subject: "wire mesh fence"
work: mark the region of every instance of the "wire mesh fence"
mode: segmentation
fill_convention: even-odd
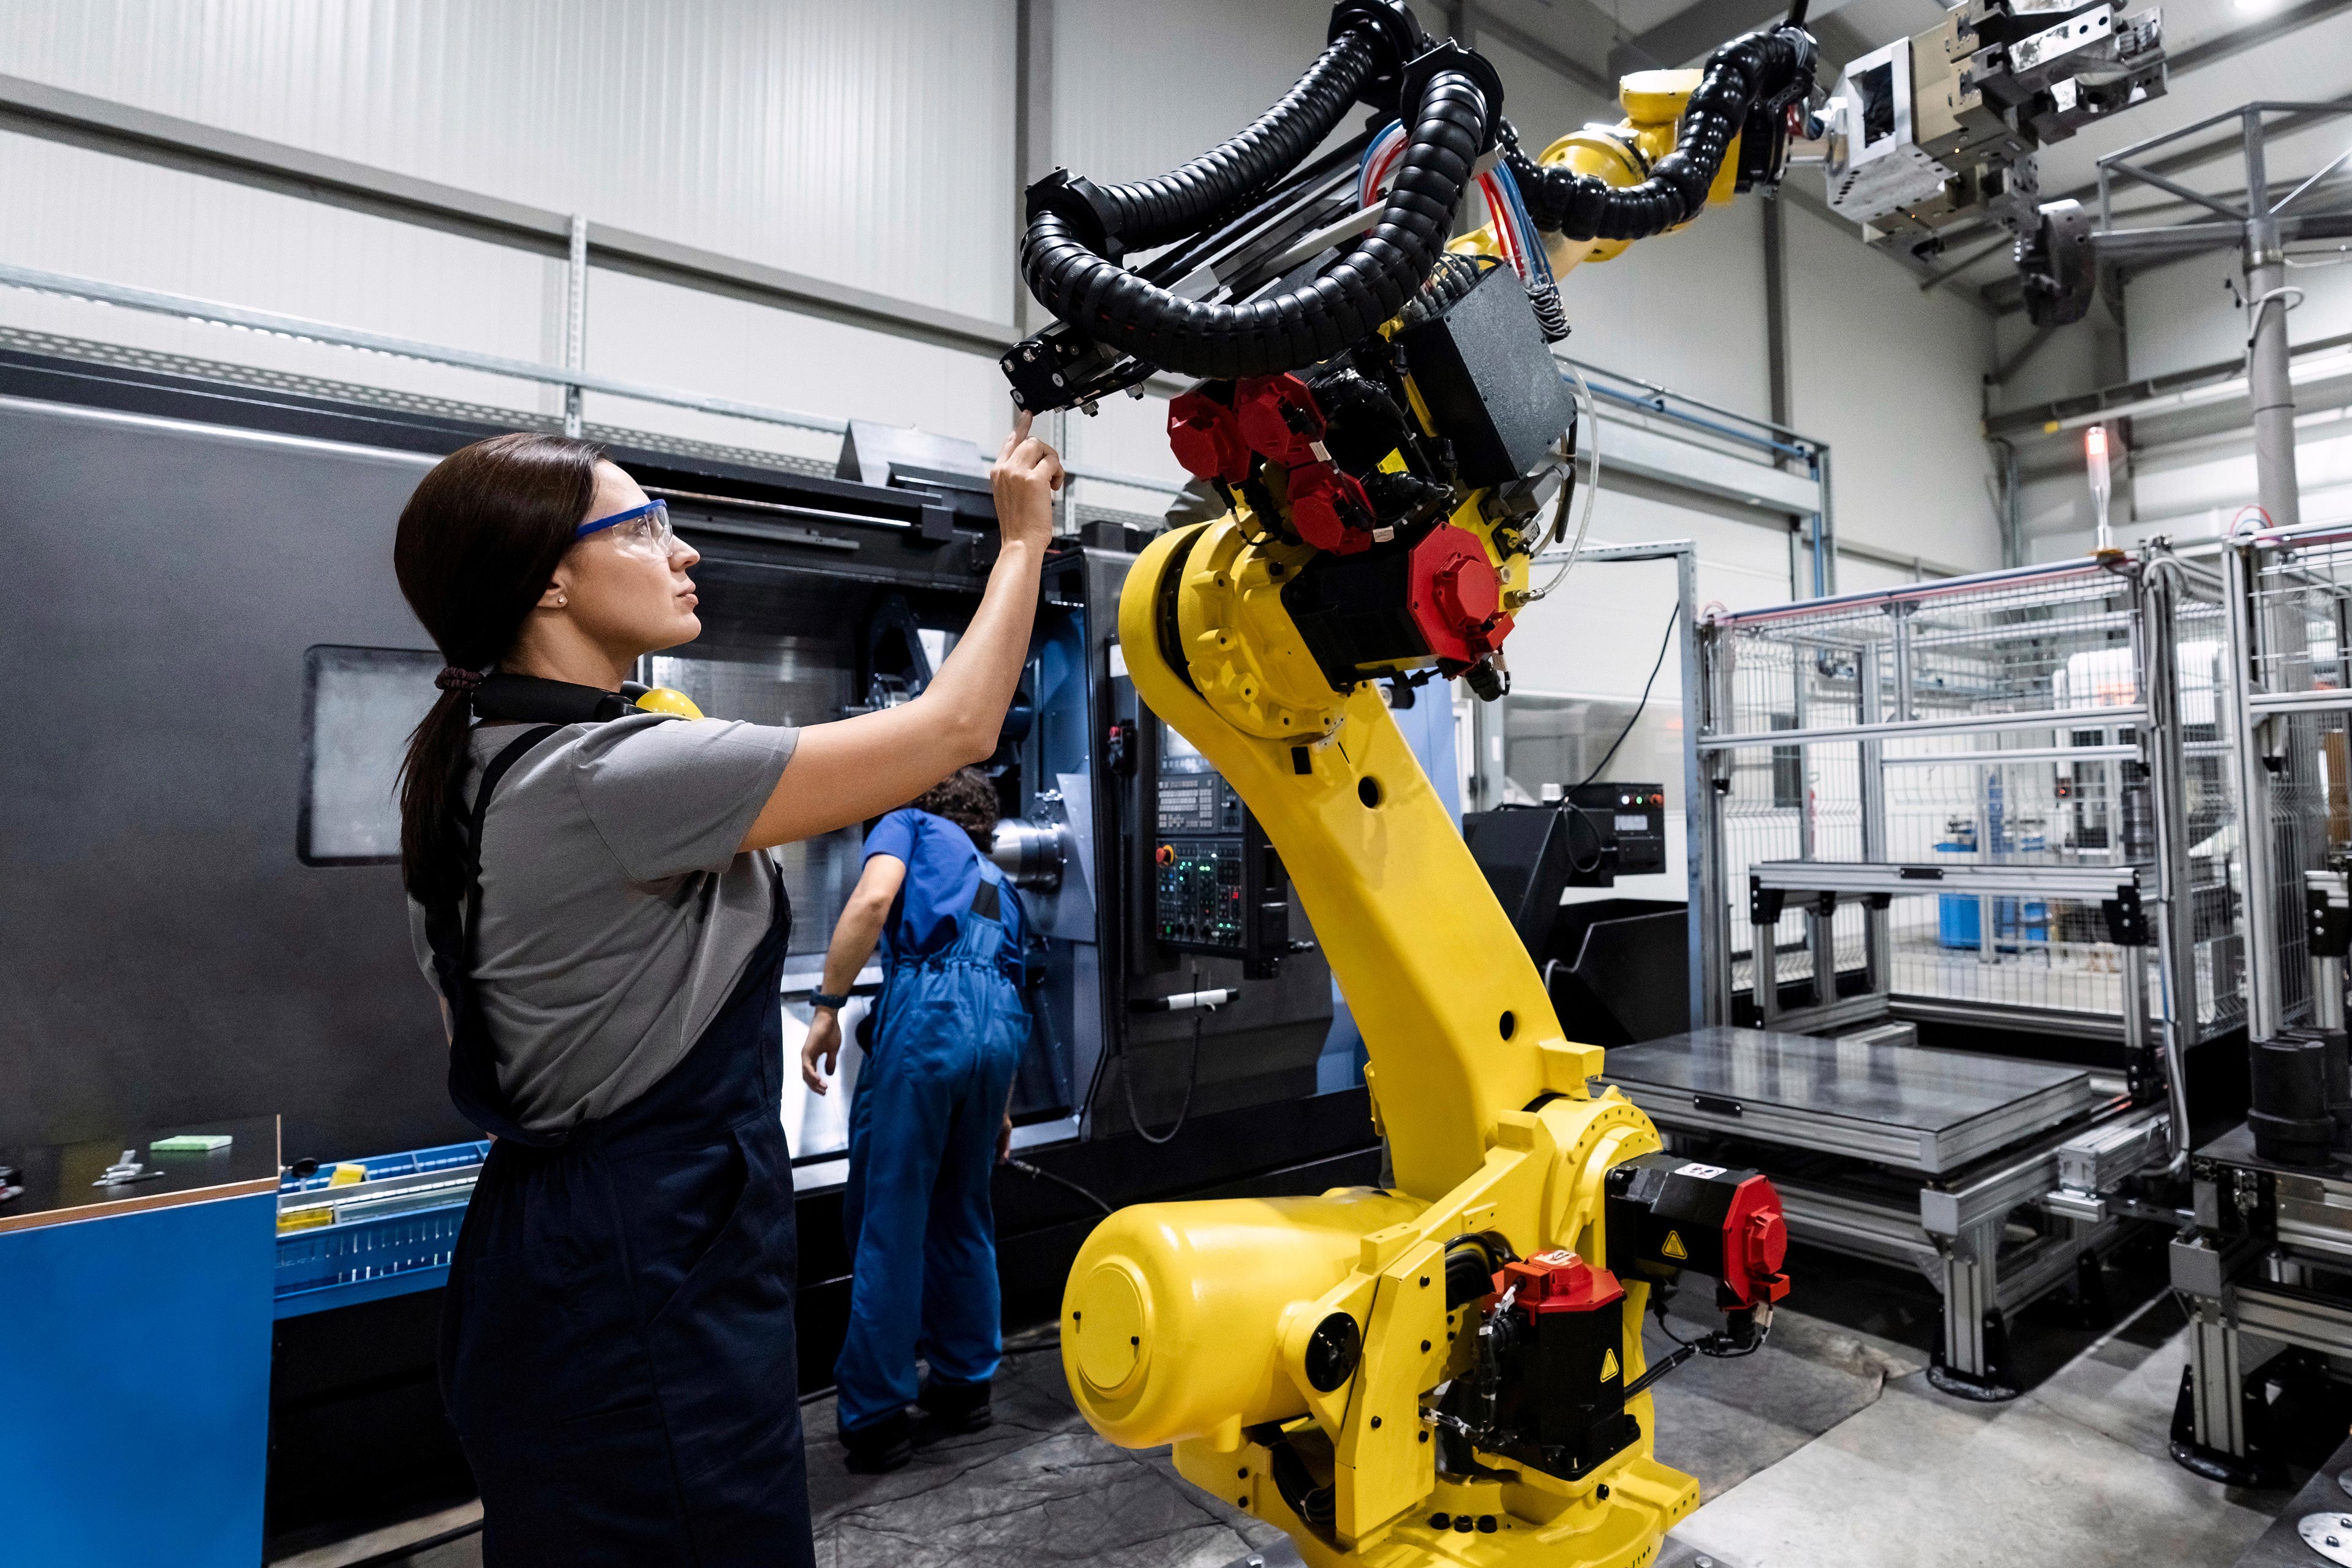
[[[2251,795],[2258,799],[2263,833],[2246,846],[2245,854],[2264,857],[2263,874],[2235,884],[2240,894],[2269,900],[2271,942],[2260,963],[2274,963],[2280,1024],[2308,1022],[2312,1000],[2304,900],[2305,873],[2339,867],[2352,851],[2352,538],[2339,531],[2315,530],[2257,537],[2246,545],[2243,635],[2247,639],[2244,670],[2258,765],[2248,770]],[[2344,707],[2335,707],[2328,693],[2345,693]]]
[[[1717,836],[1730,910],[1727,983],[1734,995],[1752,994],[1755,968],[1748,907],[1748,873],[1760,861],[1878,862],[1915,866],[2113,867],[2155,891],[2159,800],[2149,763],[2148,634],[2138,567],[2116,570],[2088,563],[1718,618],[1708,644],[1712,733],[1728,742],[1717,762]],[[1894,898],[1885,921],[1884,980],[1894,995],[2003,1011],[2121,1018],[2126,966],[2097,900],[1932,893]],[[2184,753],[2180,829],[2190,847],[2197,1016],[2202,1032],[2235,1019],[2240,949],[2230,914],[2229,865],[2233,853],[2223,684],[2226,615],[2219,578],[2183,575],[2176,596],[2171,668],[2158,667],[2179,705]],[[1869,958],[1866,915],[1858,905],[1841,905],[1832,922],[1839,970],[1862,972]],[[1802,967],[1805,920],[1792,900],[1774,931],[1783,977]]]

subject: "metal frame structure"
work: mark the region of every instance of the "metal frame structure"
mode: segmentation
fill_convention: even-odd
[[[1735,1024],[1733,1052],[1762,1092],[1710,1116],[1706,1097],[1628,1076],[1627,1090],[1683,1145],[1765,1164],[1784,1194],[1793,1234],[1840,1251],[1921,1268],[1944,1293],[1937,1382],[1972,1397],[2007,1396],[2005,1323],[2024,1304],[2067,1285],[2096,1297],[2096,1260],[2130,1219],[2157,1214],[2125,1191],[2132,1176],[2186,1165],[2185,1051],[2239,1017],[2228,902],[2226,756],[2243,724],[2219,687],[2226,604],[2221,578],[2161,546],[1715,617],[1696,631],[1699,666],[1691,751],[1702,782],[1694,832],[1695,1051]],[[1780,1080],[1827,1035],[1853,1079],[1879,1085],[1921,1070],[1906,1022],[1933,1020],[2058,1032],[2120,1043],[2125,1071],[2072,1086],[2083,1109],[2032,1111],[2053,1091],[2021,1083],[2018,1104],[1990,1103],[1958,1165],[1858,1151],[1829,1137],[1855,1114]],[[2099,982],[2066,1006],[1937,993],[1897,973],[1896,909],[1929,893],[1975,913],[1978,961],[2023,963],[2058,946],[2095,957]],[[1986,832],[1932,850],[1921,838],[1918,806],[1946,804],[1922,778],[1967,782]],[[2036,788],[2064,805],[2070,837],[2003,832],[2000,802],[2032,804]],[[1735,830],[1733,815],[1770,779],[1778,817],[1764,847]],[[1735,930],[1752,931],[1746,985],[1735,971]],[[1782,952],[1811,961],[1792,994]],[[1911,1127],[1888,1112],[1889,1137]],[[1917,1147],[1949,1141],[1921,1130]]]
[[[2263,828],[2248,836],[2243,863],[2250,1038],[2267,1041],[2286,1026],[2314,1020],[2304,913],[2307,877],[2327,870],[2330,848],[2352,845],[2352,818],[2347,816],[2347,748],[2352,744],[2352,531],[2339,524],[2250,531],[2231,539],[2224,556],[2229,585],[2231,692],[2239,732],[2251,738],[2234,757],[2239,819]]]
[[[2244,531],[2227,542],[2231,692],[2237,732],[2249,738],[2234,756],[2240,821],[2258,826],[2246,834],[2243,865],[2249,1039],[2265,1043],[2296,1025],[2342,1029],[2345,1018],[2343,960],[2314,952],[2307,911],[2314,900],[2342,907],[2347,890],[2342,858],[2352,839],[2352,528],[2311,525]],[[2242,1484],[2266,1479],[2257,1415],[2243,1394],[2249,1375],[2284,1347],[2343,1359],[2352,1352],[2352,1178],[2275,1165],[2260,1158],[2243,1126],[2199,1151],[2191,1165],[2197,1228],[2172,1244],[2172,1281],[2190,1308],[2195,1331],[2173,1429],[2173,1454],[2191,1469]]]
[[[2352,113],[2352,103],[2263,100],[2219,113],[2102,156],[2098,162],[2098,229],[2086,237],[2100,261],[2158,260],[2233,245],[2241,247],[2246,298],[2252,316],[2246,378],[2251,396],[2259,500],[2270,525],[2293,530],[2300,521],[2294,433],[2294,404],[2285,315],[2303,293],[2286,282],[2284,246],[2294,241],[2352,237],[2352,209],[2302,214],[2288,211],[2352,157],[2349,149],[2273,202],[2268,174],[2268,141],[2273,115],[2290,115],[2298,125]],[[2147,166],[2150,152],[2233,121],[2239,123],[2245,186],[2242,202],[2194,191]],[[2215,216],[2198,222],[2120,229],[2115,226],[2114,199],[2118,181],[2144,183]]]
[[[1753,992],[1759,1022],[1799,1032],[1887,1017],[1973,1023],[2140,1043],[2133,1010],[2100,997],[2075,1007],[1986,1001],[1919,990],[1894,973],[1890,905],[1906,893],[1979,900],[1978,941],[1986,962],[2042,947],[2108,948],[2125,991],[2144,991],[2133,942],[2048,941],[2062,916],[2045,913],[2001,950],[2000,900],[2081,906],[2080,925],[2128,887],[2156,914],[2154,991],[2167,1058],[2236,1023],[2236,942],[2215,914],[2228,880],[2200,850],[2221,830],[2214,791],[2191,787],[2191,766],[2210,772],[2231,748],[2217,694],[2208,682],[2185,683],[2179,648],[2221,642],[2222,584],[2203,568],[2156,546],[2137,557],[2085,558],[1715,617],[1700,632],[1703,706],[1696,740],[1707,776],[1702,959],[1706,1024],[1738,1023],[1737,994]],[[1927,853],[1920,823],[1896,824],[1889,781],[1974,770],[1979,802],[1990,792],[1984,855],[1948,842]],[[2021,776],[2076,810],[2096,805],[2104,819],[2073,844],[2004,840],[1997,804]],[[1752,944],[1748,984],[1737,984],[1734,910],[1742,899],[1775,930],[1794,914],[1813,960],[1811,994],[1790,1006],[1780,981],[1779,942]],[[1795,838],[1768,856],[1735,840],[1742,782],[1769,774]],[[2079,686],[2089,655],[2105,689],[2066,693],[2069,666]],[[1759,696],[1759,666],[1773,660],[1769,679],[1788,689]],[[1753,722],[1760,701],[1773,706],[1770,726]]]

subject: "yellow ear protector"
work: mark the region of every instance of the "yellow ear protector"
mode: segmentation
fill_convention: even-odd
[[[706,717],[696,704],[682,692],[665,687],[646,688],[632,682],[624,684],[622,689],[624,697],[634,695],[634,707],[646,711],[668,714],[689,720],[698,720]]]

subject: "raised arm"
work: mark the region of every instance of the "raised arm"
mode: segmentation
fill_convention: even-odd
[[[1042,565],[1052,533],[1052,494],[1064,482],[1061,463],[1052,448],[1028,434],[1032,416],[1020,414],[991,473],[1003,544],[978,609],[951,654],[920,696],[896,708],[806,728],[771,797],[741,841],[742,850],[761,848],[815,837],[898,807],[961,767],[982,762],[992,752],[1027,654],[1034,617]]]

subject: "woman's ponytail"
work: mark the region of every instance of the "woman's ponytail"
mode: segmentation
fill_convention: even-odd
[[[465,888],[464,848],[458,820],[469,757],[472,689],[478,675],[507,656],[591,506],[601,450],[589,443],[547,435],[514,434],[478,442],[446,458],[425,476],[401,513],[394,564],[404,596],[446,661],[440,696],[411,737],[399,780],[404,881],[411,896],[428,905],[457,898]]]

